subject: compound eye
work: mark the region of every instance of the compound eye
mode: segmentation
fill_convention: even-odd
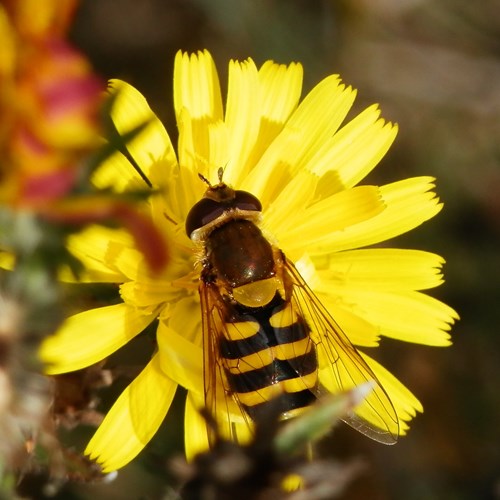
[[[203,198],[192,207],[186,219],[185,228],[189,238],[194,231],[205,226],[227,212],[238,210],[245,212],[260,212],[262,208],[260,201],[253,195],[245,191],[232,191],[232,196],[227,199],[223,199],[215,200],[211,198]]]
[[[235,198],[231,204],[233,208],[237,208],[244,211],[262,211],[262,206],[260,201],[255,196],[248,192],[239,190],[235,190]]]
[[[216,219],[228,209],[224,205],[217,201],[207,198],[203,198],[192,207],[187,217],[185,226],[187,235],[190,237],[193,231],[201,228]]]

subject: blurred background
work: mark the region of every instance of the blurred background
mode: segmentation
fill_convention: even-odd
[[[493,0],[271,0],[82,0],[71,34],[72,42],[90,58],[97,72],[105,78],[122,78],[138,87],[173,135],[175,130],[172,105],[172,75],[174,54],[180,49],[192,51],[208,47],[216,61],[224,87],[228,58],[253,58],[259,65],[269,58],[282,63],[301,61],[305,69],[305,92],[327,74],[339,73],[344,81],[359,90],[354,112],[378,101],[386,119],[399,123],[400,133],[391,151],[367,181],[380,184],[415,175],[430,175],[437,178],[437,190],[446,207],[437,218],[390,244],[429,250],[446,257],[445,284],[431,293],[456,309],[462,318],[453,331],[454,346],[444,349],[410,345],[384,340],[378,358],[420,398],[426,411],[414,421],[410,434],[393,447],[383,447],[341,425],[321,447],[342,460],[359,456],[368,464],[365,473],[352,483],[342,498],[353,499],[459,500],[500,498],[500,347],[498,332],[500,321],[500,82],[500,2]],[[69,485],[56,498],[158,499],[165,497],[170,480],[160,458],[181,451],[182,406],[176,415],[172,412],[158,434],[142,455],[122,471],[113,483],[96,485]],[[101,393],[103,407],[109,406],[123,387],[115,387]],[[83,445],[93,431],[80,437]]]

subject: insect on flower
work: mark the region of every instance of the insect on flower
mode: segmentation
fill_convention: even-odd
[[[227,427],[225,433],[232,438],[232,422],[258,418],[266,404],[280,394],[281,414],[284,419],[292,417],[327,392],[338,392],[373,380],[375,387],[358,410],[344,417],[344,421],[368,437],[385,444],[393,444],[397,441],[398,418],[390,400],[377,378],[333,318],[327,311],[283,252],[267,239],[259,228],[262,208],[260,201],[249,192],[233,189],[223,182],[223,168],[218,169],[219,184],[213,185],[200,174],[200,178],[209,185],[203,198],[195,204],[187,216],[186,231],[191,240],[202,245],[202,266],[199,289],[202,312],[204,355],[204,381],[206,405],[213,415],[219,416],[219,424]]]
[[[143,208],[169,244],[170,262],[160,273],[152,273],[129,233],[115,228],[91,227],[68,240],[69,249],[85,266],[84,281],[118,284],[121,302],[75,313],[41,346],[40,355],[49,374],[66,373],[98,363],[138,336],[149,324],[154,328],[157,348],[141,373],[122,391],[84,451],[108,472],[121,468],[137,456],[157,431],[171,407],[178,385],[187,389],[184,423],[185,452],[188,459],[206,450],[213,438],[198,410],[206,405],[216,422],[221,439],[250,443],[254,419],[275,395],[286,401],[281,417],[293,416],[325,393],[337,393],[374,380],[374,391],[345,419],[352,427],[381,442],[392,443],[407,432],[410,422],[423,408],[416,396],[367,352],[386,337],[414,343],[438,346],[450,345],[449,328],[458,317],[454,310],[424,292],[442,283],[442,257],[422,250],[372,247],[415,228],[442,210],[431,177],[415,177],[380,186],[359,184],[384,155],[397,135],[397,126],[381,118],[378,106],[371,106],[344,124],[356,94],[335,75],[327,76],[301,99],[303,70],[300,64],[283,65],[268,61],[258,69],[252,60],[229,62],[227,99],[223,100],[215,63],[207,50],[194,54],[178,53],[175,59],[173,100],[178,131],[177,148],[142,94],[126,82],[112,81],[109,88],[114,96],[111,119],[122,138],[146,122],[147,126],[125,145],[130,157],[118,151],[98,167],[92,180],[98,188],[121,191],[148,186],[155,189]],[[225,166],[216,184],[211,185],[221,164]]]

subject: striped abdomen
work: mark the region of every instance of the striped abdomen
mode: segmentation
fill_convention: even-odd
[[[318,367],[315,347],[309,336],[310,329],[304,319],[294,312],[290,304],[277,293],[273,300],[266,305],[257,309],[238,305],[229,305],[224,335],[220,340],[220,351],[230,388],[250,416],[256,418],[263,404],[281,394],[280,406],[285,416],[291,416],[295,410],[308,406],[316,399],[315,392],[318,381]]]

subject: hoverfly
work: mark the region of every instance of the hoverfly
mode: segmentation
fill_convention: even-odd
[[[219,184],[213,185],[200,174],[200,178],[209,186],[203,197],[192,207],[186,220],[186,231],[191,240],[201,246],[201,271],[199,289],[202,313],[205,399],[206,407],[212,415],[225,415],[218,421],[226,425],[225,436],[235,439],[234,424],[256,420],[269,401],[279,395],[281,418],[287,419],[302,411],[324,394],[340,392],[369,381],[374,382],[374,388],[361,405],[342,420],[368,437],[385,444],[395,444],[399,431],[398,418],[389,397],[368,365],[283,252],[265,238],[259,227],[262,209],[260,201],[249,192],[233,189],[222,181],[223,169],[218,169]]]

